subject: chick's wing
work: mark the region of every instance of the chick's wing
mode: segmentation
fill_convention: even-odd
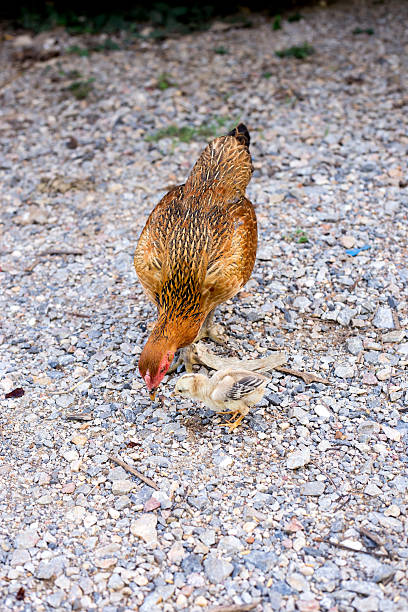
[[[266,379],[259,376],[250,375],[246,375],[236,381],[230,389],[226,394],[226,399],[237,400],[241,399],[254,391],[266,383]]]

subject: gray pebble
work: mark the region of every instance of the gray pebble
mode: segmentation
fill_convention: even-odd
[[[384,306],[380,306],[377,311],[375,315],[373,320],[373,324],[376,328],[383,329],[394,329],[394,322],[391,308]]]
[[[235,567],[229,562],[219,558],[212,554],[211,554],[204,560],[204,566],[205,574],[210,581],[214,584],[222,584],[226,579],[232,572]]]
[[[323,494],[325,489],[325,485],[323,482],[319,481],[310,481],[303,485],[301,492],[303,495],[310,496],[319,496]]]

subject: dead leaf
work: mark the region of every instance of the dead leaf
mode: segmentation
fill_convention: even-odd
[[[18,590],[16,594],[16,600],[19,601],[23,601],[25,597],[25,591],[24,587],[21,586]]]
[[[14,389],[8,393],[5,394],[5,398],[7,399],[12,398],[18,398],[22,397],[25,393],[24,389],[19,387]]]

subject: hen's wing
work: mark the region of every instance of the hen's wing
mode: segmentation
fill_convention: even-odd
[[[181,203],[185,186],[181,185],[173,189],[164,196],[151,213],[142,232],[137,245],[134,257],[134,263],[137,274],[147,295],[151,301],[157,304],[157,294],[161,287],[162,279],[163,260],[169,231],[181,214]]]
[[[232,297],[245,285],[251,274],[255,260],[257,245],[257,224],[253,204],[244,196],[240,196],[236,201],[221,203],[211,211],[209,211],[209,216],[214,215],[211,249],[209,253],[207,271],[202,291],[202,306],[204,311],[210,311],[217,305]],[[221,211],[217,216],[217,210]]]

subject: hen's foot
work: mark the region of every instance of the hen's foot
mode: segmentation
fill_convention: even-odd
[[[170,367],[168,371],[169,375],[177,370],[179,366],[184,365],[186,372],[189,373],[193,372],[193,365],[201,363],[197,359],[195,355],[193,345],[180,349],[177,359],[174,362]]]

